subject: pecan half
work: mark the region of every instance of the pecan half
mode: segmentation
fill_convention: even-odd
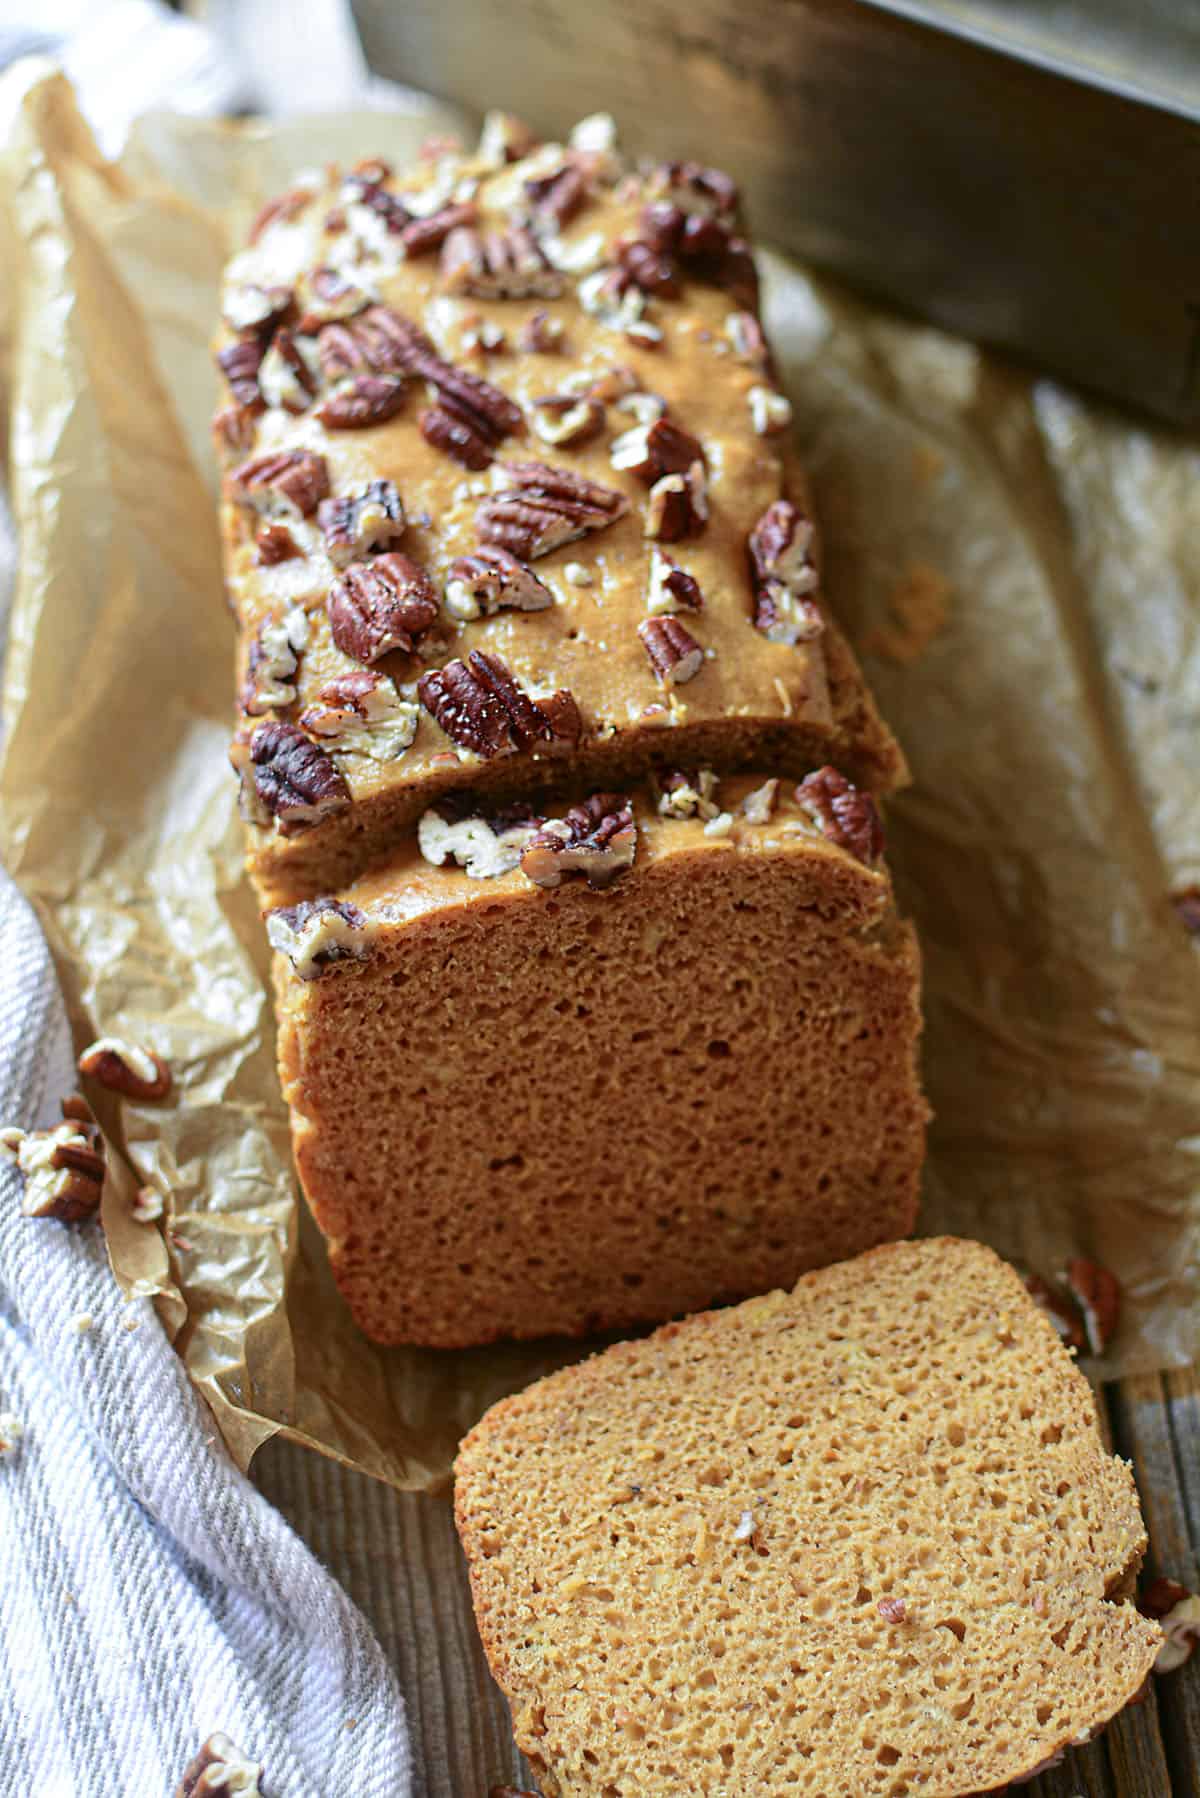
[[[493,444],[480,430],[477,421],[448,404],[440,403],[423,411],[418,419],[421,436],[434,448],[476,473],[486,467],[493,461]]]
[[[856,787],[836,769],[827,766],[806,776],[796,789],[796,797],[826,837],[868,865],[880,860],[885,846],[884,833],[878,809],[872,796]]]
[[[422,816],[418,829],[418,847],[423,858],[432,865],[441,866],[451,859],[473,879],[494,878],[515,870],[542,820],[526,810],[515,815],[487,818],[475,816],[448,819],[432,808]]]
[[[685,474],[697,463],[704,465],[703,449],[699,441],[665,415],[657,415],[616,437],[610,447],[610,462],[615,471],[632,473],[649,487],[667,474]],[[653,402],[658,396],[646,395],[646,399]]]
[[[552,354],[561,352],[565,344],[565,327],[562,320],[550,314],[543,309],[539,309],[528,318],[522,327],[517,340],[519,349],[530,353]]]
[[[103,1137],[82,1100],[63,1101],[64,1123],[44,1130],[26,1131],[16,1126],[0,1129],[0,1151],[16,1166],[24,1182],[21,1204],[22,1214],[29,1217],[50,1217],[69,1224],[91,1215],[100,1204],[105,1170]]]
[[[326,742],[334,756],[362,756],[378,762],[393,761],[411,745],[417,731],[418,707],[400,696],[393,681],[380,673],[359,670],[335,679],[320,690],[315,704],[305,710],[299,721],[303,729]]]
[[[251,226],[248,235],[249,244],[254,245],[271,225],[292,220],[305,210],[315,198],[312,188],[296,187],[270,200],[260,209]]]
[[[534,462],[505,465],[512,484],[485,501],[476,512],[476,525],[481,539],[528,562],[568,542],[609,526],[630,509],[625,495],[597,484],[570,470]]]
[[[652,550],[649,586],[647,597],[647,609],[651,617],[661,616],[679,609],[697,611],[703,610],[703,597],[701,589],[695,578],[677,565],[666,553],[656,548]]]
[[[94,1079],[106,1089],[139,1102],[157,1101],[165,1098],[171,1090],[172,1076],[168,1064],[152,1051],[121,1038],[105,1037],[94,1041],[78,1058],[77,1067],[81,1076]]]
[[[284,561],[298,557],[302,553],[287,525],[280,523],[270,523],[263,526],[256,534],[257,560],[260,566],[275,566]]]
[[[595,437],[605,428],[605,408],[599,400],[568,394],[556,394],[534,399],[533,428],[536,435],[554,447],[566,448],[579,446]]]
[[[351,564],[328,594],[327,607],[334,642],[342,652],[367,665],[388,653],[397,649],[408,653],[437,618],[438,604],[435,589],[426,571],[414,560],[398,552],[389,552],[366,561]]]
[[[252,448],[255,440],[257,416],[263,411],[261,398],[257,398],[253,406],[234,403],[219,410],[212,420],[212,435],[215,454],[220,462],[231,452],[244,453]]]
[[[668,685],[685,684],[700,672],[705,658],[702,648],[678,618],[671,614],[645,619],[638,627],[638,634],[654,672],[660,681]]]
[[[1105,1267],[1087,1258],[1077,1257],[1069,1261],[1064,1278],[1065,1285],[1078,1307],[1083,1323],[1087,1348],[1093,1356],[1102,1354],[1115,1332],[1119,1322],[1121,1303],[1121,1289],[1116,1277]]]
[[[685,474],[674,473],[663,476],[651,487],[644,525],[644,533],[647,538],[664,542],[675,542],[703,531],[709,516],[706,475],[703,464],[697,460]]]
[[[265,285],[249,282],[228,288],[223,299],[223,317],[232,330],[239,332],[258,332],[268,336],[273,327],[282,319],[292,303],[293,293],[290,287],[278,285]]]
[[[238,406],[257,412],[263,409],[264,401],[259,389],[258,374],[265,353],[263,341],[256,336],[240,338],[219,352],[216,361],[226,381],[232,398]]]
[[[274,816],[284,834],[291,834],[345,808],[351,802],[349,788],[327,752],[309,739],[297,726],[273,720],[257,727],[250,743],[250,769],[254,795],[268,814]]]
[[[299,315],[298,334],[313,335],[325,326],[354,317],[372,303],[372,295],[367,288],[349,277],[343,269],[327,266],[320,266],[300,275],[296,287],[296,304]]]
[[[513,748],[528,749],[538,742],[576,743],[583,727],[574,698],[564,689],[544,700],[533,700],[522,690],[499,657],[473,650],[465,663],[459,659],[421,676],[417,696],[446,734],[463,749],[488,759]]]
[[[406,253],[411,259],[440,248],[453,231],[473,226],[478,216],[478,208],[473,201],[448,203],[425,217],[415,219],[405,226],[401,234]]]
[[[535,611],[548,608],[553,602],[553,594],[531,569],[503,548],[481,548],[474,553],[454,559],[447,571],[444,604],[447,613],[458,621],[471,621],[483,615],[490,616],[502,609]]]
[[[209,1737],[186,1768],[172,1798],[261,1798],[261,1765],[248,1760],[226,1734],[218,1732]]]
[[[358,494],[330,497],[321,502],[317,515],[330,559],[339,569],[403,537],[407,522],[400,494],[392,482],[380,479],[371,482]]]
[[[291,608],[280,617],[264,619],[249,654],[241,708],[250,715],[255,716],[291,705],[297,697],[295,682],[301,655],[310,640],[310,621],[307,613],[301,606]]]
[[[355,905],[329,897],[320,897],[269,911],[266,915],[267,936],[271,946],[289,960],[298,978],[307,981],[319,978],[340,962],[367,960],[372,953],[374,930],[364,913]]]
[[[603,888],[634,863],[637,843],[637,829],[630,800],[624,795],[596,792],[581,804],[570,808],[561,819],[549,819],[532,839],[521,859],[521,870],[534,884],[546,888],[556,888],[568,873],[583,873],[590,887]]]
[[[405,382],[401,376],[359,373],[346,378],[337,384],[317,409],[316,416],[331,430],[361,429],[381,424],[396,415],[403,405],[405,396]]]
[[[515,225],[499,232],[481,233],[466,225],[452,231],[442,246],[439,282],[445,292],[491,299],[520,299],[532,297],[556,297],[562,292],[563,276],[550,264],[536,238],[526,227]]]
[[[329,492],[328,469],[324,457],[307,450],[268,452],[242,464],[227,477],[227,491],[237,503],[247,505],[267,517],[306,518],[315,512],[319,502]]]
[[[268,407],[298,413],[307,409],[316,393],[317,381],[292,333],[283,326],[275,332],[258,371],[259,392]]]

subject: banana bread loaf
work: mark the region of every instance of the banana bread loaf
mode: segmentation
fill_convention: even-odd
[[[802,1792],[816,1798],[960,1798],[1020,1781],[1099,1729],[1139,1691],[1155,1660],[1161,1632],[1124,1601],[1147,1545],[1129,1466],[1105,1453],[1089,1387],[1015,1273],[978,1244],[946,1239],[886,1246],[729,1311],[700,1315],[554,1375],[494,1407],[461,1446],[455,1506],[483,1645],[513,1709],[517,1737],[549,1798],[717,1798],[721,1794]]]
[[[703,775],[632,796],[600,795],[550,821],[519,807],[499,818],[423,816],[416,839],[339,896],[268,913],[276,956],[281,1065],[300,1177],[328,1243],[334,1274],[361,1327],[376,1340],[447,1345],[623,1326],[790,1282],[803,1270],[909,1232],[915,1215],[925,1113],[917,1082],[918,958],[911,930],[896,919],[871,802],[839,826],[810,780],[801,799],[779,779]]]

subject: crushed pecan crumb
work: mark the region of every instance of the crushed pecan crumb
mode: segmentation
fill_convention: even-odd
[[[436,620],[438,609],[437,595],[428,573],[408,556],[392,551],[349,565],[328,595],[327,608],[334,642],[343,653],[367,665],[396,649],[408,654]]]
[[[78,1058],[77,1067],[81,1076],[95,1080],[106,1089],[139,1102],[160,1101],[168,1095],[173,1084],[169,1065],[155,1053],[135,1043],[115,1037],[104,1037],[93,1042]]]
[[[796,797],[826,837],[867,865],[877,862],[885,851],[884,833],[877,806],[872,796],[856,787],[836,769],[827,766],[806,776],[796,789]]]
[[[603,888],[634,863],[638,832],[630,800],[624,795],[597,792],[580,805],[572,806],[562,818],[547,820],[531,841],[521,860],[521,869],[534,884],[547,888],[557,887],[568,873],[583,873],[590,887]]]

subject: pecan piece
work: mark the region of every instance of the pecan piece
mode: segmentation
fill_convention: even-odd
[[[605,408],[599,400],[570,394],[556,394],[534,399],[533,429],[536,435],[553,446],[563,448],[576,447],[598,435],[605,426]]]
[[[302,553],[287,525],[280,523],[270,523],[263,526],[256,534],[257,560],[260,566],[274,566],[284,561],[298,557]]]
[[[232,398],[237,405],[255,412],[262,410],[264,405],[258,382],[259,371],[264,355],[264,345],[258,337],[242,337],[217,353],[217,363],[226,380]]]
[[[696,578],[677,565],[670,557],[656,547],[652,552],[647,607],[650,617],[661,616],[679,608],[692,611],[703,610],[703,595]]]
[[[282,617],[265,619],[250,650],[242,699],[242,709],[252,717],[293,704],[297,696],[295,683],[301,655],[310,640],[310,621],[307,613],[300,605],[289,609]]]
[[[878,1613],[883,1620],[889,1624],[897,1626],[905,1622],[907,1614],[907,1608],[904,1600],[892,1597],[886,1597],[879,1600],[876,1607]]]
[[[1161,1675],[1174,1671],[1189,1659],[1196,1643],[1200,1638],[1200,1598],[1179,1582],[1169,1578],[1160,1577],[1149,1583],[1137,1599],[1137,1609],[1143,1615],[1161,1624],[1165,1637],[1155,1661],[1154,1672]]]
[[[423,411],[418,419],[421,436],[433,447],[476,473],[486,467],[493,461],[493,445],[480,430],[475,419],[449,404],[440,403]]]
[[[524,185],[536,219],[544,226],[556,230],[571,221],[582,208],[588,197],[588,184],[584,171],[576,160],[567,160],[557,169],[543,175],[527,179]]]
[[[856,787],[836,769],[827,766],[806,776],[796,789],[796,798],[828,839],[846,850],[865,864],[870,865],[881,859],[885,845],[883,829],[877,806],[872,796]]]
[[[51,1217],[70,1224],[91,1215],[100,1204],[105,1170],[103,1138],[85,1102],[75,1098],[63,1101],[64,1122],[48,1129],[28,1131],[15,1126],[0,1129],[0,1150],[17,1168],[24,1182],[21,1204],[22,1214],[29,1217]]]
[[[349,566],[328,595],[327,608],[334,642],[342,652],[367,665],[393,650],[411,653],[415,643],[435,621],[438,609],[436,593],[427,572],[411,558],[394,551]]]
[[[185,1770],[172,1798],[262,1798],[260,1782],[262,1768],[260,1764],[249,1761],[226,1734],[218,1732],[208,1738]]]
[[[673,542],[702,532],[709,517],[706,476],[703,464],[697,460],[685,474],[674,473],[663,476],[651,487],[644,525],[644,533],[647,538],[663,542]]]
[[[446,204],[426,217],[415,219],[405,226],[401,235],[408,257],[416,257],[440,247],[455,230],[474,226],[479,210],[473,201]]]
[[[444,292],[493,299],[519,299],[533,297],[558,297],[564,284],[561,274],[550,264],[536,238],[526,227],[515,225],[501,232],[480,233],[466,225],[453,230],[443,243],[439,279]]]
[[[242,464],[227,477],[227,488],[233,499],[269,517],[306,518],[315,511],[319,502],[329,491],[327,464],[322,456],[306,450],[268,452]]]
[[[106,1089],[139,1102],[157,1101],[165,1098],[171,1090],[172,1076],[168,1064],[152,1051],[121,1038],[105,1037],[94,1041],[78,1058],[77,1067],[81,1076],[94,1079]]]
[[[571,807],[561,819],[548,819],[531,841],[521,859],[521,870],[534,884],[546,888],[556,888],[569,872],[583,873],[590,887],[603,888],[634,863],[637,841],[637,829],[630,800],[626,796],[610,793],[595,793],[581,804]]]
[[[293,334],[282,326],[276,332],[258,370],[258,385],[261,396],[268,407],[298,413],[307,409],[316,392],[317,382]]]
[[[451,858],[473,879],[494,878],[513,871],[520,865],[521,857],[542,821],[525,811],[516,815],[489,819],[479,816],[448,819],[432,808],[422,815],[418,829],[418,847],[423,858],[432,865],[442,866]]]
[[[253,796],[259,805],[252,815],[259,822],[265,814],[274,816],[284,834],[291,834],[345,808],[351,802],[349,788],[327,752],[311,741],[295,724],[273,721],[258,726],[250,742],[250,768]]]
[[[381,163],[349,176],[342,189],[343,203],[351,214],[358,208],[378,220],[385,235],[400,236],[413,217],[399,197],[387,191],[381,183],[390,178],[391,170]]]
[[[622,242],[617,251],[617,264],[623,284],[634,286],[646,294],[661,298],[677,298],[681,292],[677,265],[673,258],[662,249],[639,238]]]
[[[752,824],[765,824],[769,822],[774,812],[778,791],[781,784],[779,778],[769,778],[763,784],[746,795],[742,803],[742,812],[747,821]]]
[[[493,109],[485,115],[477,152],[479,160],[499,168],[522,159],[538,148],[539,141],[528,125],[516,115]]]
[[[480,538],[486,543],[509,551],[522,560],[530,561],[566,543],[606,527],[629,511],[625,496],[566,469],[535,462],[505,465],[513,485],[496,493],[477,509],[476,522]]]
[[[792,421],[792,407],[787,397],[775,389],[758,383],[749,390],[747,397],[753,427],[756,433],[763,436],[775,434],[786,429]]]
[[[762,514],[750,534],[747,549],[755,592],[755,625],[769,640],[791,644],[815,638],[825,629],[825,621],[812,595],[818,586],[818,573],[811,556],[813,523],[786,499],[774,501]]]
[[[447,572],[444,602],[446,612],[458,621],[471,621],[483,615],[490,616],[502,609],[535,611],[548,608],[553,602],[553,594],[531,569],[504,549],[485,547],[451,562]]]
[[[725,320],[725,334],[736,356],[765,372],[770,372],[771,364],[770,351],[761,324],[753,312],[743,310],[730,313]]]
[[[297,329],[299,334],[314,335],[327,325],[354,317],[372,303],[372,295],[364,286],[353,280],[340,268],[320,266],[300,275],[296,288],[296,306],[300,317]]]
[[[518,347],[523,351],[545,354],[559,353],[564,347],[565,329],[562,320],[550,314],[543,309],[539,309],[530,316],[522,327],[518,337]]]
[[[223,301],[223,317],[230,328],[237,332],[256,332],[267,335],[283,317],[292,303],[293,296],[292,289],[286,286],[266,286],[252,282],[234,286],[226,291]]]
[[[412,743],[417,730],[418,708],[399,694],[393,681],[380,673],[358,670],[335,679],[320,690],[315,704],[304,711],[299,721],[303,729],[326,742],[333,755],[364,756],[379,763],[397,759]]]
[[[400,494],[392,482],[380,479],[369,483],[361,493],[327,498],[320,503],[317,515],[330,559],[339,569],[403,537],[407,522]]]
[[[315,196],[312,188],[296,187],[266,202],[255,217],[248,234],[248,243],[253,246],[272,224],[291,221],[311,204]]]
[[[1120,1316],[1121,1290],[1116,1277],[1106,1268],[1090,1259],[1076,1257],[1069,1261],[1064,1278],[1065,1285],[1078,1307],[1083,1323],[1087,1348],[1092,1355],[1101,1355],[1116,1331]]]
[[[401,376],[360,373],[349,376],[337,384],[317,409],[317,417],[331,430],[361,429],[380,424],[395,416],[404,403],[405,383]]]
[[[253,447],[256,433],[256,419],[263,409],[260,396],[253,405],[232,404],[219,410],[212,420],[212,434],[215,454],[220,461],[230,452],[244,453]]]
[[[326,896],[271,910],[266,915],[268,941],[275,950],[287,957],[299,979],[307,981],[319,978],[336,964],[350,960],[363,961],[371,956],[374,931],[365,914],[352,904]]]
[[[702,768],[694,772],[675,771],[661,777],[659,783],[658,811],[665,816],[683,818],[698,817],[707,822],[720,816],[721,808],[715,800],[718,782],[715,772],[709,768]]]
[[[638,627],[638,634],[656,677],[665,685],[679,685],[688,682],[700,672],[705,658],[703,649],[679,619],[673,613],[645,619]]]
[[[1181,922],[1190,935],[1200,936],[1200,885],[1192,885],[1175,890],[1169,897]]]
[[[667,474],[685,474],[697,463],[704,467],[703,448],[697,439],[666,416],[659,414],[616,437],[610,447],[610,462],[615,471],[632,473],[649,487]],[[646,395],[646,401],[654,401],[658,396]]]
[[[512,748],[529,749],[536,741],[577,743],[582,727],[576,703],[565,689],[544,700],[533,700],[522,690],[499,657],[472,650],[467,663],[457,660],[423,675],[417,686],[420,700],[446,734],[463,749],[489,759]]]
[[[1046,1315],[1066,1347],[1081,1351],[1085,1346],[1086,1340],[1082,1316],[1075,1302],[1032,1270],[1023,1270],[1022,1281],[1031,1298]]]
[[[647,191],[668,201],[686,214],[704,217],[733,218],[738,211],[739,195],[737,185],[727,173],[691,160],[662,163],[653,169],[647,181]]]

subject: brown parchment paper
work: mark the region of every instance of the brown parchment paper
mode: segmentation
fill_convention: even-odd
[[[103,1218],[118,1280],[150,1296],[239,1461],[278,1429],[403,1487],[441,1482],[461,1431],[497,1396],[580,1351],[556,1344],[449,1353],[375,1350],[349,1324],[290,1173],[260,921],[241,875],[241,847],[226,749],[231,726],[232,632],[222,599],[207,426],[215,390],[207,349],[230,232],[296,169],[376,151],[401,161],[450,120],[439,108],[252,127],[147,120],[119,167],[102,163],[58,74],[23,68],[18,123],[4,160],[2,372],[11,406],[7,474],[23,547],[6,673],[0,852],[47,927],[80,1039],[116,1030],[153,1045],[176,1070],[175,1103],[103,1114],[120,1154]],[[768,258],[770,319],[826,524],[830,589],[913,762],[916,783],[889,815],[894,866],[924,943],[927,973],[927,1082],[936,1110],[922,1227],[973,1233],[1049,1272],[1080,1251],[1111,1265],[1126,1287],[1126,1318],[1102,1374],[1181,1364],[1195,1356],[1200,1204],[1200,964],[1167,895],[1200,875],[1200,474],[1197,452]],[[124,1208],[134,1179],[160,1186],[169,1207],[163,1233],[130,1223]]]

